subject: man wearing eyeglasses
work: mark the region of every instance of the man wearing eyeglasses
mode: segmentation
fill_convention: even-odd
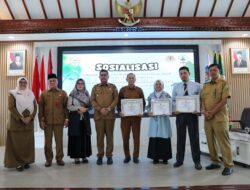
[[[134,73],[129,73],[126,79],[128,83],[129,84],[125,86],[120,89],[119,94],[119,99],[117,107],[118,112],[121,117],[121,128],[123,140],[123,146],[124,150],[125,158],[123,162],[125,163],[129,163],[131,159],[129,147],[129,142],[131,130],[132,130],[134,143],[133,162],[137,164],[139,163],[139,159],[140,139],[140,132],[142,115],[141,114],[134,116],[125,116],[121,109],[121,100],[124,99],[142,99],[143,101],[143,110],[145,110],[145,106],[146,104],[144,95],[143,90],[139,87],[135,85],[136,79],[136,77]]]
[[[95,85],[92,90],[91,97],[91,103],[95,110],[94,115],[95,124],[97,136],[97,144],[98,152],[97,157],[98,157],[97,161],[97,165],[102,165],[103,161],[104,151],[104,138],[106,135],[106,143],[107,141],[106,150],[107,164],[109,165],[113,164],[112,154],[113,150],[113,135],[115,119],[115,108],[118,102],[118,92],[116,87],[114,84],[108,83],[109,75],[107,70],[100,70],[99,75],[100,83]]]

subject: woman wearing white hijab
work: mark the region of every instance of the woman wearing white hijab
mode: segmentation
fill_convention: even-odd
[[[168,160],[172,158],[171,139],[172,134],[169,116],[165,115],[152,116],[154,115],[151,111],[151,100],[155,99],[157,100],[170,99],[171,101],[171,97],[167,92],[163,91],[164,87],[164,85],[163,81],[159,80],[157,80],[154,84],[154,92],[151,93],[148,98],[148,103],[149,103],[147,107],[149,116],[151,116],[149,123],[149,129],[148,133],[149,139],[148,153],[147,157],[151,159],[153,159],[153,164],[158,164],[160,159],[161,160],[163,161],[163,164],[167,164]]]
[[[37,108],[34,94],[28,87],[28,80],[24,77],[20,77],[17,81],[17,86],[14,90],[10,90],[8,98],[8,109],[10,113],[8,125],[5,155],[4,162],[5,167],[10,168],[16,168],[17,171],[23,171],[23,169],[27,169],[31,166],[29,164],[34,163],[34,155],[35,151],[34,144],[34,123],[33,121],[37,111]]]

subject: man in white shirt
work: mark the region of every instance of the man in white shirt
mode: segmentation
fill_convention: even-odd
[[[177,147],[176,162],[173,167],[179,167],[183,165],[185,152],[186,136],[186,131],[188,127],[188,130],[189,136],[192,155],[193,161],[195,165],[195,169],[199,170],[203,169],[200,163],[200,153],[199,138],[198,117],[197,113],[182,113],[177,110],[175,110],[176,98],[178,96],[186,96],[199,95],[201,91],[201,86],[199,83],[195,82],[189,80],[190,73],[188,67],[183,66],[179,70],[179,74],[182,81],[182,82],[179,83],[174,87],[172,95],[173,105],[175,112],[174,112],[176,116],[177,138]]]

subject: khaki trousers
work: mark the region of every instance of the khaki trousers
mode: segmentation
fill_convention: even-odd
[[[45,144],[44,148],[46,160],[48,161],[52,161],[53,157],[52,142],[53,136],[54,134],[56,146],[56,160],[62,160],[63,156],[64,156],[63,151],[63,126],[55,125],[47,125],[47,126],[44,131],[45,133]]]
[[[211,119],[213,120],[205,121],[205,131],[207,139],[210,156],[211,159],[213,163],[218,164],[220,163],[220,160],[218,155],[217,146],[217,142],[221,151],[222,157],[225,167],[231,167],[235,164],[233,164],[232,152],[230,143],[229,138],[229,132],[227,124],[227,122],[215,121],[217,120]]]
[[[134,143],[134,147],[133,158],[138,158],[139,156],[140,137],[140,131],[141,117],[135,116],[128,116],[130,117],[125,117],[121,118],[121,128],[123,140],[123,145],[125,157],[129,157],[130,156],[129,143],[131,128],[132,130]]]
[[[97,141],[98,154],[97,155],[98,158],[104,156],[104,138],[106,135],[106,157],[112,157],[113,147],[113,135],[115,119],[97,119],[99,120],[95,120],[96,133]]]

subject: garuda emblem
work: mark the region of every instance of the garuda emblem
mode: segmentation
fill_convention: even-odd
[[[121,17],[123,17],[123,19],[118,19],[118,22],[126,26],[132,26],[139,23],[140,21],[140,19],[137,19],[136,21],[135,17],[137,17],[140,13],[142,9],[142,0],[138,0],[140,1],[136,4],[132,6],[131,5],[130,0],[126,0],[125,5],[123,5],[119,4],[117,0],[115,0],[115,7],[117,14]]]

